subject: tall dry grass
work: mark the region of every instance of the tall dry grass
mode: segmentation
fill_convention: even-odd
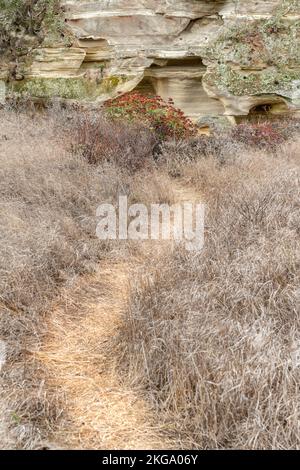
[[[91,164],[82,152],[74,151],[72,138],[76,130],[77,114],[55,109],[42,114],[20,112],[13,110],[2,110],[0,116],[0,325],[0,339],[6,347],[6,362],[2,370],[0,412],[1,410],[0,445],[19,448],[36,448],[53,428],[64,408],[63,399],[59,394],[49,396],[46,383],[47,375],[35,359],[33,353],[38,351],[46,334],[46,317],[53,304],[61,298],[63,286],[71,287],[81,275],[94,273],[100,260],[127,257],[131,249],[130,244],[99,241],[96,236],[96,210],[99,204],[104,202],[117,203],[119,194],[128,195],[130,201],[138,200],[148,203],[151,198],[159,200],[172,198],[169,179],[149,168],[147,173],[135,170],[134,179],[125,166],[116,162],[101,160],[101,165]],[[102,134],[109,130],[104,126]]]
[[[139,280],[132,285],[131,303],[125,327],[120,334],[119,343],[123,356],[121,363],[134,385],[140,386],[157,411],[157,416],[165,422],[166,429],[178,438],[183,448],[252,449],[288,449],[300,447],[299,409],[300,323],[299,313],[300,249],[300,163],[299,140],[293,144],[285,145],[275,154],[265,151],[231,152],[225,160],[213,157],[186,158],[184,163],[169,149],[163,160],[172,174],[180,174],[183,182],[202,194],[207,205],[205,246],[202,252],[189,252],[179,249],[155,263],[148,262]]]
[[[245,144],[218,136],[205,141],[166,143],[160,148],[156,163],[151,156],[152,138],[145,133],[141,143],[138,129],[131,127],[128,136],[123,125],[110,128],[107,122],[98,116],[90,117],[53,109],[41,115],[2,109],[0,117],[0,340],[6,356],[1,372],[0,425],[0,446],[4,448],[38,449],[49,435],[54,435],[65,408],[65,396],[53,386],[49,390],[47,371],[35,357],[45,339],[48,313],[59,303],[68,306],[77,303],[74,312],[80,311],[80,299],[69,297],[80,276],[99,271],[99,260],[131,260],[133,254],[139,259],[140,273],[132,283],[131,302],[118,336],[107,352],[120,355],[120,375],[128,386],[141,391],[157,412],[157,419],[172,439],[185,448],[299,448],[299,367],[300,363],[299,310],[299,143],[285,144],[274,152],[249,150]],[[116,203],[119,194],[127,194],[131,203],[175,202],[178,176],[182,188],[187,188],[187,194],[201,194],[207,204],[205,248],[202,252],[157,250],[148,244],[146,251],[138,244],[99,241],[96,237],[96,207],[103,202]],[[78,139],[74,137],[80,124]]]

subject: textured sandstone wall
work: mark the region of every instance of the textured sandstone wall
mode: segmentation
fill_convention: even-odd
[[[157,93],[166,98],[170,97],[191,117],[204,121],[211,116],[244,116],[253,110],[270,113],[297,112],[300,106],[300,0],[218,0],[214,1],[190,0],[101,0],[95,1],[63,0],[66,25],[73,39],[71,47],[55,42],[46,47],[40,46],[34,53],[30,64],[18,80],[10,80],[8,89],[40,97],[58,96],[70,99],[83,99],[102,102],[107,99],[136,88]]]

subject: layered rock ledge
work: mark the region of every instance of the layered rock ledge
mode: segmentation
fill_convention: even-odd
[[[172,97],[176,105],[192,118],[203,120],[224,115],[233,120],[256,113],[273,115],[285,113],[298,114],[300,109],[300,5],[298,0],[220,0],[212,1],[190,0],[113,0],[83,1],[66,0],[61,2],[66,26],[72,41],[67,45],[62,41],[45,41],[31,52],[32,58],[19,77],[9,77],[4,59],[0,67],[1,91],[2,100],[4,84],[7,92],[20,93],[42,98],[60,97],[64,99],[83,100],[100,103],[134,89],[158,94],[165,98]]]

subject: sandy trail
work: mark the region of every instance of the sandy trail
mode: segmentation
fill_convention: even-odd
[[[130,283],[139,268],[145,264],[147,253],[145,249],[145,256],[131,258],[127,261],[115,262],[106,261],[100,264],[97,274],[79,279],[76,286],[62,296],[64,303],[56,307],[49,317],[47,340],[37,355],[48,375],[47,384],[49,396],[59,394],[63,411],[50,437],[48,447],[79,449],[165,449],[177,446],[165,437],[164,430],[157,420],[149,406],[140,395],[122,380],[116,365],[116,359],[109,349],[112,338],[116,337],[121,326],[130,296]],[[199,195],[189,188],[174,182],[174,198],[176,202],[199,201]],[[160,250],[167,251],[172,249],[172,242],[161,243]]]

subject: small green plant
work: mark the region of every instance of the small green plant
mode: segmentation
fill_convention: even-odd
[[[21,418],[16,412],[12,412],[11,418],[14,423],[16,424],[20,424],[21,420]]]
[[[137,122],[142,122],[152,129],[161,141],[169,138],[173,138],[177,139],[190,137],[196,134],[196,128],[192,121],[186,117],[182,111],[174,106],[174,102],[170,99],[166,102],[159,96],[149,96],[137,92],[124,95],[116,99],[107,101],[105,105],[108,115],[113,119],[119,119]]]

